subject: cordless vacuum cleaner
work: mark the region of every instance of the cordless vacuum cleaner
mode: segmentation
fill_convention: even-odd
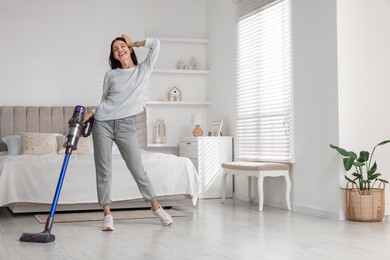
[[[55,241],[55,236],[51,234],[51,230],[54,220],[54,216],[65,175],[70,156],[73,150],[77,150],[77,146],[80,136],[86,137],[90,135],[92,129],[93,121],[93,117],[83,124],[84,116],[86,111],[85,107],[81,106],[76,106],[73,113],[72,118],[68,121],[69,127],[67,140],[64,144],[65,152],[65,156],[59,178],[53,201],[51,207],[51,209],[44,228],[44,231],[40,233],[23,233],[20,238],[20,241],[27,242],[33,242],[46,243]]]

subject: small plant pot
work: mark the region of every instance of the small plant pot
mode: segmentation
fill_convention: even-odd
[[[348,219],[352,221],[365,222],[379,222],[384,219],[385,207],[385,192],[384,188],[373,188],[369,190],[360,190],[356,188],[346,189],[347,195],[347,215]]]

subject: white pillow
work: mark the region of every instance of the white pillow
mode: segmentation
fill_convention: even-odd
[[[93,147],[92,136],[87,136],[89,137],[80,137],[78,141],[77,148],[76,150],[72,151],[72,153],[77,154],[93,154]],[[65,154],[65,149],[63,146],[67,139],[67,137],[63,135],[57,137],[58,147],[58,154]]]
[[[57,142],[56,137],[60,134],[52,133],[48,133],[26,132],[21,132],[22,142],[22,153],[25,155],[33,155],[52,154],[56,154],[57,152]]]
[[[6,136],[2,138],[3,142],[7,145],[8,154],[14,155],[18,155],[22,154],[22,143],[21,136],[19,135],[13,135],[9,136]]]

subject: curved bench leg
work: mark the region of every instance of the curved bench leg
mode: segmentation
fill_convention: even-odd
[[[287,206],[288,210],[291,210],[290,196],[291,190],[291,182],[289,177],[289,173],[288,171],[286,177],[285,175],[286,185],[286,198]]]
[[[223,173],[223,175],[221,181],[221,186],[222,192],[221,203],[224,203],[225,202],[226,194],[226,184],[227,176],[228,174]]]
[[[253,201],[252,196],[252,178],[254,177],[248,176],[248,196],[249,202],[252,202]]]
[[[258,178],[258,191],[259,203],[259,207],[258,211],[263,211],[264,194],[263,188],[264,176],[263,176],[260,174]]]

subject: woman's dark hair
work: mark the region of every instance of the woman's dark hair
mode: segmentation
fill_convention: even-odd
[[[119,60],[117,60],[114,58],[113,47],[114,42],[120,40],[118,41],[122,41],[126,43],[125,39],[122,37],[116,37],[111,43],[110,49],[109,64],[110,65],[112,69],[120,68],[122,66]],[[130,55],[131,58],[134,64],[134,65],[138,65],[138,61],[135,53],[134,50],[133,50]]]

